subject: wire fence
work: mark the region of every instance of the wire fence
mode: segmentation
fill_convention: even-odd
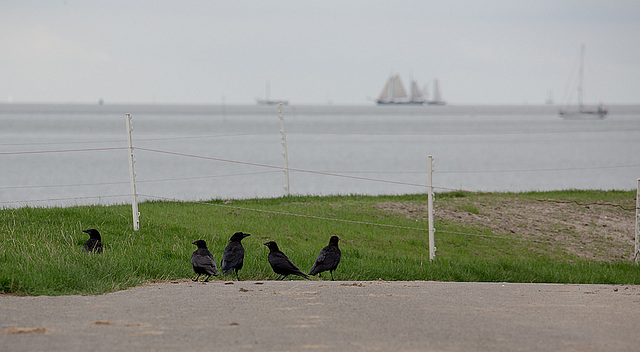
[[[221,162],[267,169],[271,171],[261,171],[201,176],[141,179],[135,182],[140,183],[147,183],[177,181],[188,181],[202,179],[229,178],[248,175],[256,175],[283,172],[283,167],[279,165],[271,165],[262,163],[230,159],[143,147],[133,147],[137,151],[169,155],[180,157]],[[296,168],[288,168],[289,172],[294,172],[364,181],[403,185],[426,189],[426,184],[421,184],[369,177],[356,176],[352,174],[426,174],[426,171],[366,171],[360,170],[326,171],[311,170]],[[585,203],[571,200],[540,199],[517,194],[511,194],[477,191],[460,188],[443,187],[434,185],[434,189],[446,192],[460,192],[526,199],[542,202],[565,203],[572,203],[584,206],[593,205],[617,207],[627,211],[635,211],[637,207],[631,207],[619,204],[604,202],[595,202]],[[485,170],[463,170],[435,171],[435,173],[443,175],[455,173],[457,174],[472,173],[476,174],[489,173],[527,172],[568,171],[578,171],[620,168],[636,168],[640,165],[624,165],[600,166],[571,168],[557,168]],[[22,151],[0,152],[1,156],[15,156],[35,154],[54,154],[88,152],[115,151],[126,150],[126,146],[114,147]],[[126,181],[113,182],[72,183],[58,184],[22,185],[0,187],[0,190],[79,187],[90,187],[108,185],[129,185]],[[153,138],[141,139],[140,141],[186,140],[245,135],[254,135],[255,133],[249,134],[229,134],[168,138]],[[88,199],[102,197],[125,197],[130,195],[122,194],[120,195],[105,195],[84,197]],[[15,201],[16,202],[33,202],[57,200],[67,198],[43,199]],[[108,141],[76,142],[65,142],[63,144],[113,142],[117,140]],[[45,145],[58,143],[31,143],[30,145]],[[0,201],[1,205],[9,202]]]
[[[137,151],[155,153],[187,158],[213,161],[268,169],[272,171],[261,171],[216,175],[149,179],[136,180],[137,183],[146,183],[176,181],[187,181],[201,179],[207,179],[266,174],[282,172],[284,168],[278,165],[272,165],[254,162],[230,159],[158,149],[139,147],[133,147]],[[296,168],[288,168],[289,171],[294,172],[364,181],[376,182],[416,187],[424,189],[427,184],[421,184],[369,177],[355,176],[351,174],[426,174],[426,171],[364,171],[360,170],[328,171],[311,170]],[[629,211],[635,211],[636,207],[630,207],[618,204],[602,202],[583,203],[576,201],[568,200],[539,199],[516,194],[477,191],[460,188],[443,187],[435,185],[435,189],[445,192],[461,192],[519,198],[538,201],[560,203],[574,203],[578,205],[597,205],[617,207]],[[570,168],[555,168],[496,170],[479,170],[435,171],[436,174],[444,175],[454,173],[460,174],[469,173],[479,174],[486,173],[530,172],[565,171],[579,171],[618,168],[636,168],[640,165],[630,165],[602,166]],[[47,150],[0,152],[0,155],[12,155],[16,156],[34,154],[48,154],[110,151],[127,150],[126,146],[115,147]],[[117,182],[97,182],[78,184],[62,184],[20,185],[0,187],[0,190],[75,187],[84,187],[106,185],[126,185],[130,182],[121,181]],[[193,138],[209,138],[213,136],[195,136],[193,137],[182,137],[174,139],[187,140]],[[167,140],[175,138],[159,138],[157,139],[142,139],[145,140]],[[52,199],[40,199],[31,201],[46,201]],[[95,142],[78,142],[82,143],[97,143]],[[88,197],[86,198],[95,198],[100,196]]]
[[[278,173],[283,171],[316,175],[326,177],[348,179],[357,181],[382,183],[414,187],[421,193],[426,191],[428,185],[374,177],[357,176],[365,174],[383,174],[387,175],[422,174],[426,175],[426,171],[414,170],[393,171],[387,170],[380,170],[365,171],[359,170],[327,171],[298,168],[288,168],[284,170],[283,166],[229,158],[216,157],[166,149],[146,147],[134,147],[137,157],[144,157],[145,153],[200,160],[204,162],[213,161],[250,167],[257,171],[231,173],[215,175],[198,175],[183,177],[142,178],[136,183],[158,183],[178,181],[188,181]],[[583,202],[561,199],[541,199],[519,194],[510,194],[490,192],[482,192],[434,185],[434,189],[443,192],[460,192],[514,198],[530,201],[563,204],[572,203],[581,206],[593,206],[614,207],[630,213],[638,211],[638,207],[606,202]],[[478,174],[513,173],[533,173],[555,171],[580,171],[628,168],[638,168],[640,165],[624,165],[618,164],[583,167],[510,169],[480,170],[453,170],[435,171],[436,175],[460,174],[471,173]],[[401,226],[336,218],[314,216],[277,211],[264,210],[198,201],[193,203],[209,206],[221,207],[244,211],[269,213],[284,216],[304,217],[321,221],[329,221],[383,227],[397,228],[414,231],[427,231],[427,228]],[[24,157],[30,155],[51,155],[51,157],[61,154],[109,152],[128,150],[128,146],[113,146],[67,149],[50,149],[0,152],[0,156]],[[129,185],[125,180],[104,182],[16,185],[0,187],[0,191],[15,190],[94,187],[98,186]],[[39,199],[0,201],[0,204],[32,204],[62,201],[76,201],[97,199],[98,203],[103,199],[120,199],[124,203],[131,194],[122,193],[75,197],[50,197]],[[262,135],[275,137],[278,133],[252,133],[231,133],[174,137],[140,138],[135,142],[191,141],[204,139]],[[4,147],[41,146],[97,144],[104,143],[124,143],[121,139],[105,139],[90,141],[42,142],[30,143],[14,143],[0,144]],[[553,241],[513,236],[490,235],[471,232],[462,232],[439,230],[437,234],[446,234],[518,241],[529,241],[543,243],[549,243]],[[148,200],[157,200],[180,201],[180,199],[141,193],[140,196]],[[315,134],[340,134],[337,132],[311,132]],[[579,131],[572,133],[584,133]]]
[[[224,204],[197,201],[193,201],[189,203],[207,206],[238,210],[250,212],[266,213],[283,216],[297,217],[325,221],[347,223],[361,225],[366,225],[384,228],[391,228],[424,232],[428,232],[428,228],[422,227],[403,226],[390,224],[385,224],[374,222],[369,222],[337,218],[316,216],[312,215],[270,210],[242,207]],[[470,232],[461,232],[445,230],[439,230],[438,233],[489,238],[518,241],[525,241],[543,243],[549,243],[553,242],[535,239],[519,237],[512,237],[482,234]],[[146,194],[139,195],[151,200],[158,200],[176,202],[182,202],[178,199]]]

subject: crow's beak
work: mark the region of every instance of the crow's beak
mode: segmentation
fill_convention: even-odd
[[[195,245],[197,241],[194,241],[190,244],[194,244]]]
[[[252,235],[245,233],[243,234],[243,238],[245,238]]]
[[[89,233],[89,230],[82,230],[82,232],[87,233]]]

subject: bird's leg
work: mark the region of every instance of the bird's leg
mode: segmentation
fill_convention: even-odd
[[[212,275],[208,275],[207,278],[202,282],[208,282],[208,281],[211,276]]]
[[[334,281],[333,274],[332,276],[332,271],[330,271],[331,277],[331,281]]]
[[[239,276],[238,270],[235,270],[236,275],[236,279],[239,281],[240,281]]]
[[[201,274],[197,274],[197,275],[194,280],[193,278],[192,281],[197,282],[200,275]]]

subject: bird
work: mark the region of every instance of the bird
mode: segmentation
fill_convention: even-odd
[[[101,237],[99,232],[95,229],[89,229],[87,230],[82,230],[82,232],[88,233],[90,237],[84,244],[82,250],[84,252],[92,252],[101,253],[103,249],[101,241]]]
[[[246,233],[240,232],[235,232],[231,237],[229,243],[226,247],[224,251],[221,263],[221,271],[226,275],[230,275],[235,269],[236,276],[239,281],[238,271],[242,269],[245,251],[242,245],[241,240],[251,235]]]
[[[270,251],[268,256],[268,260],[272,268],[276,274],[280,274],[276,280],[281,280],[285,278],[291,274],[300,276],[307,279],[311,279],[307,275],[302,272],[284,253],[280,251],[277,244],[273,241],[270,241],[263,244],[268,247]]]
[[[309,275],[313,276],[317,274],[321,277],[321,273],[325,271],[330,271],[331,276],[331,280],[334,281],[332,273],[337,267],[340,261],[341,257],[341,252],[338,246],[338,243],[340,239],[339,237],[334,235],[329,239],[329,245],[323,248],[320,252],[315,262],[310,271]]]
[[[217,266],[213,256],[207,248],[206,242],[203,240],[198,240],[191,243],[199,247],[191,254],[191,261],[194,270],[197,275],[195,279],[191,280],[197,282],[200,275],[208,275],[204,281],[207,282],[212,275],[217,277]]]

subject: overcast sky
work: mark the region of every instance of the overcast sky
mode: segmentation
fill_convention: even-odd
[[[107,103],[143,103],[254,104],[256,98],[265,96],[266,82],[270,82],[272,98],[288,99],[293,104],[373,104],[391,73],[399,73],[407,86],[411,77],[422,86],[439,78],[443,97],[451,104],[543,104],[550,91],[557,103],[565,103],[571,75],[576,75],[581,43],[586,45],[585,86],[586,102],[623,103],[640,103],[640,1],[513,0],[429,1],[323,0],[257,1],[61,0],[0,0],[0,102],[97,103],[101,97]]]

